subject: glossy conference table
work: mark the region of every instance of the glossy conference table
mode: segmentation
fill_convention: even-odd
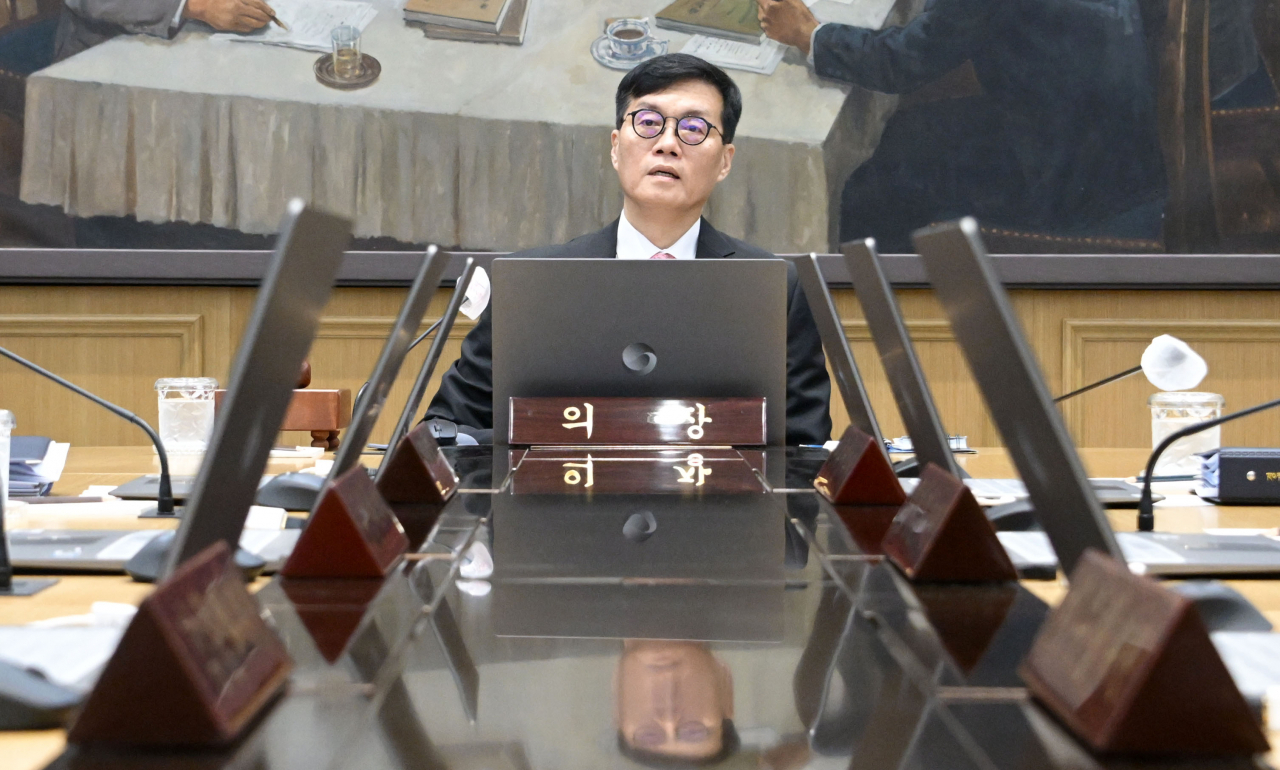
[[[370,0],[379,12],[362,35],[362,50],[382,62],[379,80],[362,90],[338,91],[318,84],[312,71],[317,52],[209,39],[208,27],[189,22],[172,42],[140,35],[119,37],[33,74],[27,85],[21,197],[27,202],[55,205],[76,216],[136,216],[138,220],[202,222],[250,233],[275,233],[286,201],[296,196],[354,220],[354,234],[504,251],[563,242],[614,220],[622,198],[608,155],[614,92],[623,72],[601,66],[589,51],[610,18],[653,16],[670,0],[530,0],[527,35],[522,47],[436,40],[403,23],[400,1]],[[778,253],[825,251],[834,243],[840,192],[848,174],[870,155],[897,100],[817,78],[794,50],[772,76],[734,71],[745,104],[733,172],[716,190],[705,213],[720,229]],[[924,4],[917,0],[859,0],[817,0],[815,11],[821,18],[875,28]],[[674,53],[690,36],[657,29]]]
[[[62,731],[0,734],[4,768],[72,767],[97,768],[624,768],[641,766],[619,752],[618,727],[653,742],[653,725],[678,718],[686,742],[704,748],[731,733],[735,750],[717,766],[751,768],[1083,768],[1119,766],[1091,758],[1028,698],[1015,670],[1047,612],[1065,590],[1056,582],[977,586],[912,586],[888,565],[862,552],[832,510],[807,486],[826,453],[795,449],[745,457],[769,481],[770,491],[728,493],[729,482],[698,494],[537,494],[542,482],[562,476],[562,452],[518,458],[514,475],[506,451],[449,449],[463,484],[422,546],[424,557],[406,562],[382,583],[362,586],[259,580],[254,587],[262,607],[287,644],[297,666],[287,693],[236,747],[223,753],[172,756],[63,751]],[[0,599],[0,624],[84,611],[94,598],[138,602],[149,589],[119,577],[70,577],[33,599]],[[148,449],[75,449],[58,493],[77,492],[86,483],[111,483],[148,469]],[[1275,508],[1158,508],[1158,529],[1275,525]],[[1141,450],[1087,450],[1082,454],[1094,475],[1124,475],[1145,457]],[[489,546],[495,573],[483,582],[459,580],[457,556],[473,541]],[[1269,581],[1234,581],[1275,622],[1280,623],[1280,587]],[[973,475],[1009,476],[1008,460],[999,449],[963,458]],[[624,523],[648,512],[659,525],[650,538],[623,536]],[[744,479],[726,457],[709,478]],[[595,456],[596,483],[603,486],[613,472]],[[1117,512],[1112,522],[1123,528],[1131,512]],[[670,456],[647,463],[651,469],[676,461]]]

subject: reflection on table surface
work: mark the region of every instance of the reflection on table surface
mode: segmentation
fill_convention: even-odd
[[[144,755],[70,749],[55,767],[459,768],[611,768],[700,766],[734,768],[1085,768],[1118,766],[1092,757],[1028,697],[1016,672],[1049,608],[1022,584],[913,586],[892,566],[858,548],[831,507],[804,488],[823,456],[810,449],[769,450],[757,465],[757,490],[717,492],[516,494],[523,457],[485,447],[449,451],[466,489],[448,503],[420,551],[383,581],[272,581],[256,593],[265,616],[280,633],[297,665],[290,689],[244,740],[224,753]],[[477,548],[488,552],[494,568],[479,575],[471,562]]]

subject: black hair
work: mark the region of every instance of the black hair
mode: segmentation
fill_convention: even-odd
[[[626,110],[632,100],[665,90],[681,82],[702,81],[714,86],[721,94],[723,102],[720,130],[725,144],[732,143],[742,109],[741,92],[732,79],[719,67],[695,56],[681,53],[669,53],[652,58],[631,69],[619,83],[616,94],[616,128],[621,129],[626,118]]]
[[[673,757],[656,752],[637,748],[628,743],[623,732],[619,730],[617,736],[618,749],[623,756],[645,767],[664,768],[671,770],[681,770],[699,768],[720,764],[738,751],[740,741],[731,718],[722,720],[722,747],[717,753],[701,759],[689,759],[681,757]]]

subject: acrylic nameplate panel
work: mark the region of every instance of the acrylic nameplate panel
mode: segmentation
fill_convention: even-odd
[[[314,511],[280,574],[292,578],[381,578],[391,570],[407,550],[408,542],[400,523],[380,494],[363,466],[356,465],[325,486]]]
[[[527,452],[512,476],[511,489],[512,494],[639,494],[652,493],[689,494],[762,493],[767,490],[756,474],[756,467],[763,467],[763,452],[712,448],[703,449],[591,450],[575,449],[532,449]],[[754,463],[743,455],[755,455]]]
[[[824,464],[813,482],[816,489],[834,505],[900,505],[906,500],[906,496],[882,447],[878,446],[875,438],[850,424],[841,437],[838,446]]]
[[[891,522],[880,548],[912,581],[933,582],[984,582],[1017,580],[1016,571],[979,504],[964,483],[947,472],[929,462],[922,471],[916,489]]]
[[[1090,549],[1084,553],[1070,579],[1070,591],[1045,622],[1019,672],[1032,694],[1093,750],[1104,753],[1178,755],[1246,755],[1268,751],[1267,741],[1212,643],[1207,630],[1190,600],[1165,588],[1149,578],[1134,575],[1124,564]]]
[[[371,603],[383,587],[383,581],[379,579],[291,579],[282,576],[278,583],[292,604],[297,615],[326,661],[332,664],[340,658],[363,619]]]
[[[284,646],[263,620],[256,602],[246,589],[240,571],[232,565],[230,549],[221,540],[183,564],[143,601],[70,731],[67,740],[75,745],[104,744],[128,746],[207,747],[224,745],[234,741],[283,686],[293,665]]]
[[[512,397],[509,404],[510,412],[508,442],[513,445],[571,446],[592,445],[685,445],[762,446],[767,443],[765,398],[664,399],[660,398],[532,398]]]

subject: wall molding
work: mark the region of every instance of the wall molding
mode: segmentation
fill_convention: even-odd
[[[1085,385],[1084,368],[1086,361],[1086,346],[1092,343],[1121,342],[1147,342],[1161,334],[1170,334],[1192,344],[1197,342],[1280,343],[1280,320],[1218,319],[1170,320],[1150,319],[1096,319],[1064,318],[1062,322],[1062,349],[1061,392],[1069,392]],[[1064,419],[1071,433],[1076,436],[1083,435],[1085,413],[1080,404],[1073,400],[1064,403]]]
[[[182,359],[179,372],[174,376],[203,376],[205,369],[205,340],[203,315],[83,315],[2,314],[0,318],[0,337],[16,338],[173,338],[179,341]]]

